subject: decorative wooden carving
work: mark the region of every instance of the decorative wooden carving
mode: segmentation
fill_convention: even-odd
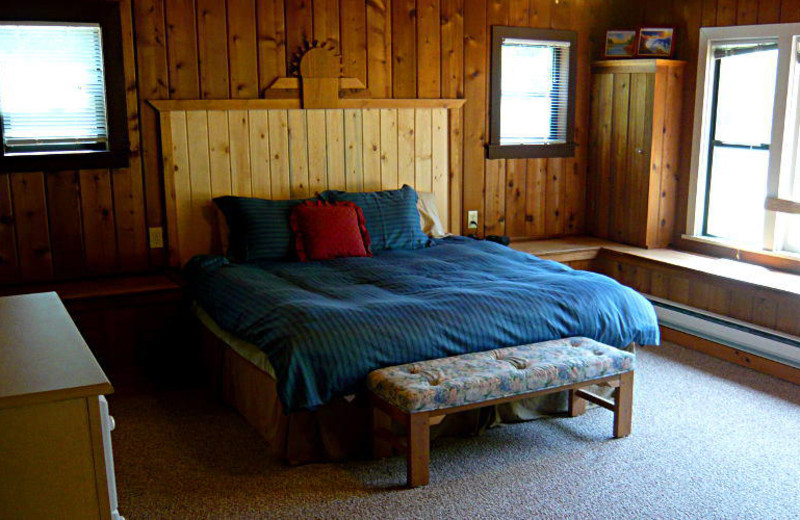
[[[363,89],[367,87],[357,78],[342,77],[342,70],[341,55],[337,53],[335,47],[324,43],[320,44],[314,42],[303,49],[295,58],[292,64],[292,72],[299,77],[285,77],[276,79],[269,88],[290,90],[295,89],[301,89],[302,108],[334,108],[338,106],[340,89]]]

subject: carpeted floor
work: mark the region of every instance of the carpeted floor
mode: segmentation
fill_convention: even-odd
[[[128,520],[182,518],[634,518],[694,519],[707,518],[800,519],[800,387],[679,347],[667,344],[638,353],[633,436],[618,441],[610,438],[612,415],[597,408],[578,418],[557,418],[499,427],[480,437],[438,439],[432,446],[431,485],[413,490],[400,489],[406,475],[403,459],[313,465],[291,468],[270,460],[262,441],[237,414],[213,402],[200,387],[118,394],[111,398],[111,409],[117,420],[114,445],[121,512]]]

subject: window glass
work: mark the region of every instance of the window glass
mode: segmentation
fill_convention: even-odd
[[[786,219],[787,225],[787,236],[784,245],[784,249],[790,252],[796,253],[800,253],[800,215],[794,214],[792,215],[787,215]]]
[[[502,82],[500,144],[542,144],[566,142],[566,116],[568,92],[568,79],[569,42],[541,42],[508,38],[502,42]]]
[[[710,180],[706,230],[708,235],[734,240],[738,242],[759,246],[763,243],[765,210],[764,206],[767,184],[769,152],[762,150],[750,150],[738,148],[715,147]]]
[[[103,151],[108,150],[108,132],[101,33],[100,25],[94,24],[38,24],[0,23],[0,106],[4,150],[7,155],[52,152]]]
[[[489,159],[537,157],[570,157],[574,155],[574,101],[577,34],[573,31],[516,27],[492,26],[491,72],[490,135],[487,155]]]
[[[770,142],[777,68],[778,50],[774,49],[729,56],[720,59],[720,73],[716,130],[716,139],[726,142],[756,144],[766,144]]]
[[[768,183],[771,133],[778,61],[778,50],[773,42],[751,45],[728,46],[715,49],[715,64],[714,105],[716,109],[709,123],[711,127],[705,234],[759,247],[764,244],[765,202]]]

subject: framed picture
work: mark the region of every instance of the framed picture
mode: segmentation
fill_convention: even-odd
[[[607,30],[606,35],[604,57],[609,58],[633,58],[636,54],[637,30],[623,29],[621,30]]]
[[[636,53],[637,57],[662,58],[668,58],[673,56],[674,52],[674,39],[675,27],[642,27],[639,31],[639,38]]]

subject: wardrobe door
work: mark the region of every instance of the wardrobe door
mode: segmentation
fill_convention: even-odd
[[[628,120],[627,167],[624,181],[628,196],[622,200],[629,200],[628,217],[624,224],[625,242],[643,247],[647,246],[648,217],[649,209],[649,196],[651,184],[651,154],[653,134],[653,99],[656,74],[648,73],[631,74],[630,83],[630,98]]]
[[[631,83],[632,74],[626,73],[616,73],[614,77],[613,112],[611,150],[610,199],[609,238],[616,241],[626,242],[628,237],[628,224],[631,218],[629,200],[630,187],[628,182],[629,174],[629,133],[630,117]]]
[[[611,153],[611,146],[613,122],[614,74],[594,74],[592,80],[591,125],[591,151],[588,180],[590,184],[587,203],[588,221],[589,229],[593,235],[603,238],[611,238],[609,221],[612,204]]]

